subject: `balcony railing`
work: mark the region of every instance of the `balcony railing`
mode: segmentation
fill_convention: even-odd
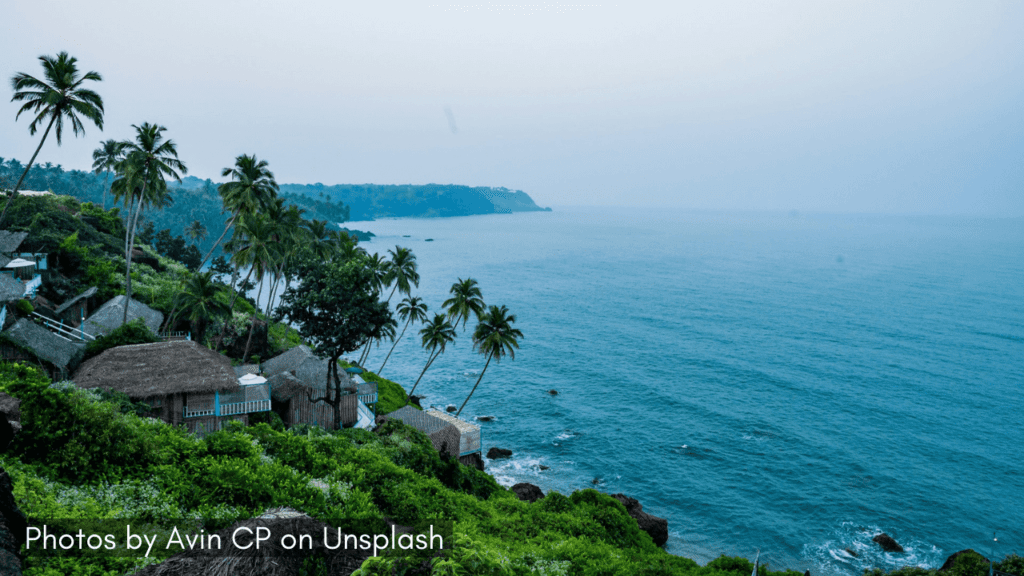
[[[268,383],[259,384],[243,385],[236,391],[203,395],[198,394],[194,395],[190,394],[187,399],[188,404],[184,408],[184,418],[211,416],[227,416],[259,412],[271,411],[270,387]]]

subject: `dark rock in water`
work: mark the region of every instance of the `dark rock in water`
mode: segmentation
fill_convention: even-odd
[[[557,390],[553,389],[552,389],[548,391],[549,394],[554,396],[559,394]]]
[[[409,235],[404,235],[401,237],[406,238],[412,237]]]
[[[938,571],[943,572],[953,568],[954,565],[959,557],[965,555],[972,555],[976,556],[983,561],[987,563],[988,559],[972,549],[966,549],[957,552],[948,557],[942,566]]]
[[[857,557],[858,556],[856,552],[849,548],[845,548],[845,552],[851,556],[853,557]]]
[[[810,576],[810,572],[809,570],[805,570],[804,576]]]
[[[597,485],[601,483],[601,479],[599,477],[595,477],[592,481],[593,486],[594,485]]]
[[[431,242],[435,240],[433,238],[429,238],[424,240],[426,241],[424,242]]]
[[[904,548],[899,544],[890,536],[884,533],[882,533],[875,536],[872,540],[880,545],[885,552],[904,552]]]
[[[467,466],[473,467],[481,471],[484,471],[484,462],[479,452],[476,452],[458,457],[459,462]]]
[[[510,450],[494,447],[492,447],[486,455],[488,459],[492,459],[507,458],[512,456],[512,451]]]
[[[413,395],[409,397],[409,402],[420,408],[422,408],[420,401],[423,397],[418,395]]]
[[[545,465],[539,465],[539,469],[542,471],[550,469],[550,467]]]
[[[512,486],[511,489],[520,500],[532,503],[545,497],[542,491],[538,486],[528,483],[519,483]]]
[[[489,422],[494,420],[494,416],[479,416],[475,419],[481,422]]]
[[[635,499],[620,493],[610,495],[624,505],[629,515],[637,521],[640,528],[649,534],[657,546],[662,546],[667,542],[668,532],[668,523],[666,519],[654,516],[644,512],[641,504]]]
[[[450,413],[453,413],[457,411],[457,408],[453,405],[449,405],[446,407],[446,411]]]

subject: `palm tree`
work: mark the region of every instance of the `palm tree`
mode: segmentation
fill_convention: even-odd
[[[228,307],[217,297],[221,287],[213,281],[213,272],[209,272],[193,274],[182,295],[184,309],[188,311],[188,319],[196,328],[196,341],[202,343],[208,320],[224,315],[228,311]]]
[[[223,232],[201,261],[198,270],[203,267],[223,240],[238,218],[246,214],[250,215],[265,210],[276,197],[279,187],[265,160],[259,160],[254,156],[243,155],[236,157],[234,168],[224,168],[221,175],[225,177],[231,176],[231,180],[218,187],[224,209],[231,214],[225,225]],[[178,305],[178,296],[176,295],[168,320],[176,312]],[[235,293],[235,281],[238,275],[232,275],[231,290]]]
[[[129,241],[126,247],[126,301],[123,322],[127,322],[127,317],[132,288],[130,275],[135,235],[139,214],[145,205],[162,207],[170,202],[166,182],[167,176],[180,181],[182,175],[187,174],[187,169],[184,163],[178,159],[176,144],[170,139],[164,140],[162,134],[167,128],[146,122],[140,126],[132,125],[136,132],[136,141],[124,141],[125,158],[120,164],[121,179],[126,194],[133,195],[138,188],[138,200],[129,230]]]
[[[44,72],[45,81],[23,73],[16,73],[10,81],[15,92],[12,101],[24,102],[16,115],[16,120],[24,112],[29,111],[36,116],[29,125],[30,135],[35,135],[38,126],[49,118],[46,128],[38,146],[13,189],[0,215],[0,228],[9,207],[36,158],[51,129],[55,128],[57,143],[61,146],[64,121],[68,121],[75,136],[85,132],[80,116],[92,121],[99,129],[103,130],[103,102],[98,94],[81,86],[86,80],[102,81],[100,74],[92,71],[80,76],[76,58],[69,56],[67,52],[60,52],[57,57],[39,56]]]
[[[391,257],[387,265],[384,286],[389,285],[393,282],[395,286],[387,300],[388,304],[397,289],[408,296],[411,291],[411,284],[417,287],[420,277],[417,271],[416,257],[411,250],[396,245],[395,250],[387,250]]]
[[[514,351],[519,348],[518,339],[523,338],[522,331],[512,327],[516,320],[515,315],[509,314],[506,306],[497,307],[493,305],[482,315],[473,335],[473,346],[481,353],[487,355],[487,361],[469,395],[456,414],[457,418],[477,388],[492,359],[499,361],[507,355],[514,360]]]
[[[455,319],[453,324],[457,326],[461,320],[464,328],[471,312],[480,320],[485,308],[481,290],[476,280],[471,278],[464,280],[460,278],[450,288],[451,298],[443,302],[442,307],[447,310],[448,319]]]
[[[103,171],[105,175],[102,194],[102,207],[105,212],[105,200],[107,192],[107,184],[110,173],[116,169],[118,164],[123,158],[123,143],[112,139],[109,139],[101,143],[100,147],[93,151],[93,163],[92,168],[97,175]]]
[[[371,283],[371,287],[377,295],[381,294],[383,290],[388,284],[387,279],[390,272],[390,263],[382,258],[378,253],[375,253],[365,258],[365,265],[370,271],[372,276]],[[373,339],[368,339],[361,355],[357,363],[362,367],[370,351]]]
[[[259,298],[262,292],[263,279],[275,260],[277,224],[264,214],[247,215],[240,219],[235,229],[235,235],[231,241],[233,252],[232,260],[238,268],[246,267],[250,268],[246,281],[254,272],[260,277],[259,290],[257,294],[257,305],[252,312],[250,331],[245,350],[243,354],[243,360],[247,358],[257,317]],[[237,290],[233,295],[230,308],[232,313],[238,294]]]
[[[428,350],[428,360],[425,366],[409,394],[411,396],[427,370],[438,356],[445,351],[446,345],[454,341],[457,335],[454,327],[444,314],[435,314],[432,320],[420,331],[422,346]]]
[[[399,341],[403,338],[406,331],[410,324],[414,322],[422,322],[426,320],[428,307],[420,297],[406,297],[395,307],[400,318],[406,322],[400,335],[396,340],[377,373],[379,376]]]
[[[197,244],[202,242],[207,237],[208,233],[207,229],[200,220],[194,220],[192,223],[185,227],[184,232],[185,236],[190,238]]]

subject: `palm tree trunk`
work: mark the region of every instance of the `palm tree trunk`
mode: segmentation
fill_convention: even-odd
[[[336,429],[342,429],[341,414],[340,406],[341,402],[341,383],[337,373],[338,359],[340,357],[331,357],[331,364],[329,372],[333,372],[333,374],[335,385],[335,396],[332,404],[334,424]]]
[[[431,356],[425,366],[417,380],[412,390],[408,393],[407,398],[412,395],[426,371],[432,364],[441,353],[443,351],[439,349],[438,351]]]
[[[411,316],[405,326],[400,336],[395,341],[393,345],[380,368],[377,373],[378,377],[380,375],[390,356],[400,340],[401,340],[405,333],[412,320]]]
[[[232,297],[229,308],[229,312],[217,341],[217,343],[213,350],[217,350],[220,346],[226,333],[226,329],[233,315],[233,311],[238,295],[238,291],[232,287]],[[242,283],[242,287],[247,283],[255,267],[252,267]]]
[[[105,170],[105,176],[104,183],[102,189],[102,208],[104,212],[106,211],[105,206],[105,201],[107,190],[107,183],[109,178],[110,170]]]
[[[148,185],[148,179],[143,181],[143,186],[139,196],[139,200],[130,230],[130,242],[126,254],[126,295],[122,325],[127,322],[128,311],[132,293],[130,272],[132,260],[132,255],[138,218],[142,210],[145,192]],[[150,161],[147,160],[147,168]]]
[[[58,115],[54,114],[49,123],[36,150],[8,198],[3,210],[0,214],[0,228],[2,228],[2,224],[8,209],[16,195],[23,181],[27,175],[37,156],[40,151],[42,146],[46,139],[48,134]]]
[[[257,320],[259,299],[262,293],[262,289],[264,285],[265,273],[261,275],[260,286],[258,290],[256,301],[257,305],[254,309],[251,320],[251,324],[246,346],[243,353],[242,360],[243,364],[248,357],[255,326]]]
[[[238,214],[234,213],[228,221],[221,235],[203,259],[197,269],[197,272],[200,271],[212,254],[220,244],[233,224]],[[172,317],[177,310],[181,291],[180,289],[176,292],[172,307],[171,313],[168,317],[168,319]],[[169,319],[162,330],[166,331],[169,329]]]
[[[460,408],[456,414],[457,418],[477,388],[490,362],[494,355],[493,353],[489,355],[484,368],[469,395]]]

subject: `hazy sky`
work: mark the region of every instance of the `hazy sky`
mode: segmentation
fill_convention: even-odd
[[[87,169],[100,139],[130,137],[130,125],[147,121],[166,125],[192,175],[215,178],[241,152],[267,158],[280,183],[450,183],[521,188],[542,205],[590,204],[819,211],[1024,215],[1024,2],[803,1],[612,3],[494,3],[191,1],[166,2],[13,0],[0,8],[0,76],[42,72],[36,57],[68,50],[85,70],[98,70],[105,78],[94,86],[106,103],[105,131],[89,127],[84,138],[47,141],[38,160]],[[0,156],[27,160],[39,140],[28,135],[28,116],[16,122],[7,82],[0,103]]]

